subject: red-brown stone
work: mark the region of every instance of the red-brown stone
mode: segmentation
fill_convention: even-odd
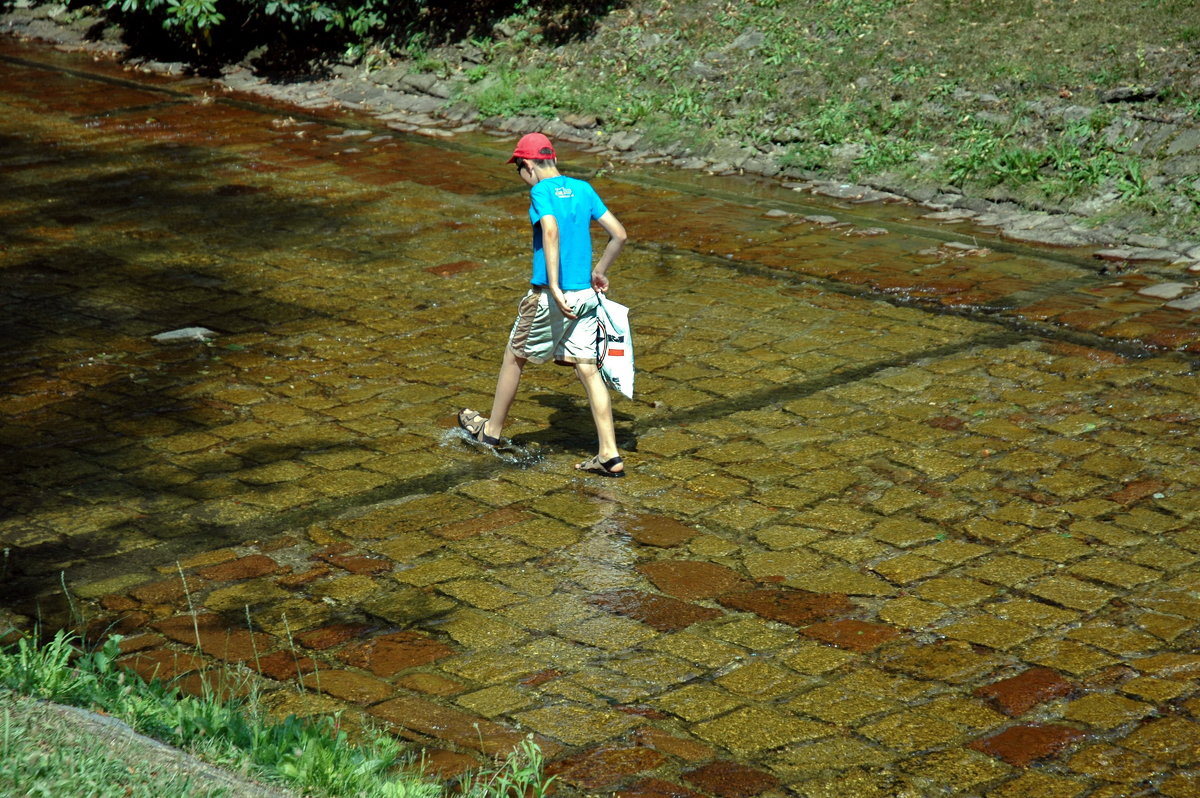
[[[1016,767],[1025,767],[1035,760],[1053,756],[1084,735],[1082,731],[1067,726],[1034,724],[1011,727],[993,736],[972,742],[969,747],[998,758]]]
[[[1185,344],[1191,343],[1200,337],[1200,330],[1194,328],[1180,327],[1168,327],[1159,329],[1143,338],[1144,343],[1156,347],[1173,350]]]
[[[712,598],[727,592],[747,586],[742,577],[730,569],[720,565],[702,561],[680,560],[661,560],[643,564],[637,567],[657,588],[668,594],[686,600]]]
[[[218,615],[209,613],[195,616],[176,616],[153,624],[153,628],[172,640],[191,646],[198,646],[200,650],[209,655],[228,662],[244,662],[266,653],[273,647],[274,638],[267,634],[227,626]]]
[[[189,591],[195,591],[204,585],[204,581],[194,578],[186,583],[179,576],[169,579],[140,585],[129,592],[132,597],[143,604],[166,604],[185,598]]]
[[[1062,314],[1054,320],[1058,323],[1076,329],[1087,331],[1093,331],[1107,326],[1126,317],[1121,313],[1099,309],[1081,309]]]
[[[620,704],[616,704],[612,707],[618,711],[626,714],[658,720],[665,720],[671,717],[669,714],[653,708],[639,705]]]
[[[550,764],[546,768],[545,773],[573,786],[588,789],[598,789],[613,785],[630,775],[654,769],[666,761],[667,757],[659,752],[645,747],[627,748],[598,747]]]
[[[424,772],[443,780],[450,780],[470,771],[481,769],[482,763],[473,756],[443,749],[425,749],[421,760]]]
[[[657,778],[647,778],[639,781],[628,788],[620,790],[615,793],[615,798],[705,798],[701,794],[683,786],[673,784]]]
[[[1069,694],[1073,689],[1073,685],[1062,677],[1058,672],[1045,667],[1037,667],[1025,671],[1018,675],[977,688],[974,692],[976,696],[987,699],[1005,714],[1014,717],[1021,715],[1041,703]]]
[[[633,539],[642,544],[665,548],[680,545],[698,534],[697,530],[693,529],[670,517],[645,514],[639,514],[623,519],[623,526]]]
[[[129,654],[151,648],[157,647],[166,643],[166,639],[160,635],[151,633],[146,633],[125,637],[119,642],[119,649],[122,654]]]
[[[1100,363],[1117,365],[1128,362],[1128,358],[1117,353],[1064,342],[1055,342],[1047,347],[1048,351],[1054,354],[1069,356],[1082,357]]]
[[[483,264],[476,261],[464,260],[442,264],[425,268],[426,271],[436,275],[446,277],[480,268]]]
[[[524,733],[467,713],[438,705],[416,697],[400,696],[372,707],[367,711],[372,715],[400,727],[490,755],[497,754],[506,755],[519,745],[525,737]],[[537,741],[546,757],[556,757],[561,750],[561,746],[540,736]]]
[[[262,553],[267,553],[294,546],[300,543],[300,539],[291,535],[282,535],[263,543],[258,547]]]
[[[142,651],[118,659],[119,664],[133,671],[147,681],[160,680],[165,682],[173,679],[180,675],[206,666],[206,661],[188,653],[162,648]]]
[[[940,429],[954,431],[961,429],[965,423],[962,419],[951,416],[941,416],[928,419],[923,423],[929,426]]]
[[[305,686],[316,689],[335,697],[353,703],[368,705],[377,703],[393,695],[394,691],[388,683],[363,674],[345,670],[317,670],[303,678]]]
[[[302,587],[328,575],[331,572],[329,567],[321,564],[301,573],[288,574],[277,579],[276,584],[286,589],[294,589]]]
[[[276,573],[279,569],[279,565],[271,558],[261,554],[254,554],[199,569],[200,576],[213,581],[228,581],[252,578]]]
[[[850,619],[844,619],[831,622],[814,624],[800,630],[802,634],[844,648],[858,652],[870,651],[898,637],[900,632],[889,626]]]
[[[651,748],[690,762],[698,762],[712,759],[715,755],[714,749],[704,744],[688,739],[677,737],[663,730],[648,726],[636,729],[633,738],[636,744]]]
[[[505,507],[480,516],[444,525],[430,530],[433,534],[448,540],[461,540],[514,525],[533,517],[528,511],[515,508]]]
[[[718,599],[719,603],[728,608],[751,612],[761,617],[795,626],[802,626],[816,620],[835,617],[854,610],[856,606],[843,594],[825,594],[783,588],[779,589],[762,589],[723,595]]]
[[[388,678],[403,670],[428,664],[455,653],[454,649],[445,644],[415,632],[402,632],[380,637],[346,649],[339,653],[338,657],[351,666],[367,669],[377,676]]]
[[[381,558],[374,558],[361,555],[332,555],[324,559],[328,562],[354,574],[375,574],[390,570],[394,567],[394,562]]]
[[[1105,498],[1122,505],[1129,505],[1154,494],[1162,492],[1171,484],[1163,480],[1153,479],[1143,479],[1127,483],[1120,489],[1110,494]]]
[[[121,595],[110,594],[102,597],[99,601],[102,608],[108,611],[121,612],[125,612],[139,608],[139,604],[131,598]]]
[[[695,623],[721,617],[724,613],[718,609],[702,607],[665,596],[629,589],[595,595],[588,601],[613,613],[638,620],[661,632],[677,631]]]
[[[316,662],[307,656],[300,656],[289,650],[279,650],[261,657],[257,660],[246,663],[251,667],[257,670],[263,675],[277,681],[289,681],[302,674],[312,672],[317,666]]]
[[[141,629],[152,619],[148,613],[139,611],[126,613],[113,617],[98,617],[88,624],[85,634],[86,639],[90,641],[99,641],[111,635],[126,635]]]
[[[780,786],[779,780],[770,774],[742,764],[726,761],[717,761],[692,771],[683,774],[683,779],[701,790],[725,798],[750,798]]]
[[[520,680],[519,684],[529,687],[535,687],[560,677],[564,675],[562,671],[551,668],[540,671]]]
[[[324,650],[335,647],[355,638],[360,637],[372,627],[363,624],[341,623],[322,627],[295,635],[295,640],[306,648],[317,650]]]
[[[201,698],[210,698],[221,701],[232,701],[246,698],[252,690],[249,680],[240,677],[222,668],[208,668],[186,674],[174,681],[173,685],[186,694]]]

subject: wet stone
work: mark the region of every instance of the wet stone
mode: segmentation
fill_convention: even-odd
[[[1015,676],[978,688],[974,691],[975,695],[989,700],[1001,711],[1007,715],[1014,717],[1022,715],[1041,703],[1068,695],[1074,689],[1073,685],[1056,672],[1047,668],[1032,668]]]
[[[705,798],[700,794],[691,789],[656,778],[646,778],[638,781],[626,788],[620,790],[615,793],[616,798]]]
[[[1104,730],[1116,728],[1130,722],[1139,720],[1155,710],[1150,705],[1121,696],[1102,694],[1091,694],[1070,702],[1064,709],[1062,715],[1064,719],[1074,721]]]
[[[696,535],[697,531],[668,516],[644,515],[635,515],[623,521],[622,525],[634,540],[645,545],[668,548],[684,543]]]
[[[592,596],[590,602],[611,612],[637,620],[660,632],[678,631],[696,623],[721,617],[723,613],[717,609],[698,606],[667,597],[635,590],[624,590]]]
[[[279,570],[280,566],[271,558],[260,554],[254,554],[217,564],[204,567],[198,570],[199,576],[212,581],[229,581],[253,578],[275,573]]]
[[[161,604],[174,602],[185,597],[189,590],[195,591],[203,587],[205,583],[198,580],[192,580],[190,583],[181,578],[173,578],[140,586],[130,590],[129,594],[138,601],[147,604]]]
[[[646,748],[616,748],[603,746],[551,763],[544,772],[567,784],[586,789],[600,789],[613,786],[628,776],[655,769],[666,761],[666,757],[659,752]]]
[[[787,715],[765,707],[744,707],[714,720],[699,724],[695,730],[699,736],[740,756],[744,756],[807,740],[817,739],[832,734],[833,728],[827,725]]]
[[[725,607],[754,613],[764,618],[795,626],[803,626],[813,621],[834,617],[850,612],[855,606],[845,595],[812,593],[796,590],[781,589],[777,590],[759,590],[724,594],[718,601]]]
[[[504,714],[508,714],[526,707],[531,703],[531,698],[523,693],[506,686],[495,686],[460,696],[457,700],[458,704],[471,711],[489,718]]]
[[[306,687],[318,690],[339,699],[354,703],[367,705],[379,702],[391,696],[393,691],[387,683],[353,671],[321,669],[304,677],[303,682]]]
[[[696,762],[708,760],[714,757],[715,753],[711,747],[692,740],[676,736],[660,729],[649,726],[638,728],[632,738],[637,744],[648,747],[679,758],[687,762]]]
[[[524,737],[522,733],[467,713],[452,709],[416,697],[398,697],[373,706],[368,711],[373,715],[397,726],[488,754],[498,754],[505,755],[516,747]],[[558,746],[543,744],[543,750],[547,756],[553,756]]]
[[[875,722],[859,728],[859,732],[883,745],[903,753],[912,753],[917,751],[946,746],[962,737],[962,732],[958,727],[939,718],[930,713],[901,711]]]
[[[521,724],[570,745],[584,745],[609,739],[638,725],[639,719],[624,714],[571,705],[559,705],[517,713],[515,717]]]
[[[341,623],[323,627],[296,635],[294,639],[304,647],[317,650],[323,650],[336,647],[348,641],[364,635],[371,628],[363,624]]]
[[[1084,735],[1082,731],[1066,726],[1049,724],[1016,725],[998,734],[972,742],[970,747],[990,755],[995,756],[1016,767],[1025,767],[1037,760],[1053,757]]]
[[[852,651],[861,652],[871,651],[899,637],[899,633],[894,627],[850,619],[809,625],[801,629],[802,634]]]
[[[683,774],[684,780],[704,791],[725,798],[752,798],[768,790],[777,789],[780,785],[779,780],[770,774],[742,764],[725,761],[719,761]]]
[[[377,637],[371,640],[345,648],[338,653],[339,658],[348,665],[367,670],[379,677],[388,678],[402,671],[430,664],[456,653],[454,649],[438,641],[416,632],[399,632]]]
[[[636,569],[642,573],[662,591],[680,599],[691,600],[712,598],[740,586],[743,582],[742,578],[735,572],[723,566],[708,562],[680,560],[661,560],[640,565]]]
[[[184,644],[195,646],[208,655],[227,662],[244,662],[252,660],[274,647],[274,638],[269,635],[227,626],[220,616],[213,614],[202,614],[195,616],[177,616],[154,624],[154,628],[165,636]]]

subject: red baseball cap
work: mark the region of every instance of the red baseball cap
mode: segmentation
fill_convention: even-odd
[[[554,148],[548,137],[541,133],[529,133],[522,137],[517,144],[512,155],[507,163],[513,163],[519,158],[548,160],[556,157]]]

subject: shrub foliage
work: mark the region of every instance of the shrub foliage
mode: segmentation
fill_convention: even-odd
[[[160,30],[161,43],[212,60],[226,60],[263,44],[279,44],[310,55],[316,52],[335,52],[341,48],[361,51],[373,44],[395,47],[415,38],[422,41],[450,41],[473,35],[489,35],[498,22],[517,14],[534,18],[543,28],[547,41],[564,41],[585,34],[617,3],[612,0],[548,0],[534,4],[531,0],[461,0],[451,3],[434,0],[102,0],[103,9],[138,30],[143,49],[153,49],[153,30]]]

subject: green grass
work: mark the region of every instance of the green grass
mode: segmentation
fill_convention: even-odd
[[[333,717],[302,719],[292,716],[276,721],[256,713],[253,695],[243,703],[213,696],[189,696],[156,681],[148,683],[117,665],[119,637],[111,638],[92,652],[80,653],[74,637],[61,631],[42,646],[25,636],[0,650],[0,686],[19,694],[98,711],[121,719],[140,732],[201,756],[205,760],[310,794],[362,798],[438,798],[445,793],[441,786],[422,777],[413,756],[387,734],[366,732],[366,741],[352,742]],[[113,765],[100,755],[79,759],[61,756],[12,732],[6,735],[0,767],[0,790],[15,789],[33,774],[52,796],[56,785],[78,783],[81,767],[90,779],[102,781]],[[542,798],[549,782],[541,779],[542,755],[530,738],[505,760],[472,776],[462,794],[467,798]],[[18,728],[6,715],[7,728]]]
[[[783,154],[794,173],[865,178],[886,172],[916,183],[953,183],[969,188],[1005,186],[1054,201],[1114,192],[1132,202],[1189,201],[1188,191],[1156,180],[1154,160],[1132,152],[1120,133],[1106,134],[1104,127],[1131,114],[1196,113],[1200,100],[1195,88],[1200,59],[1194,51],[1200,25],[1182,24],[1197,8],[1192,0],[1072,0],[755,0],[739,3],[716,0],[634,0],[628,7],[610,13],[592,37],[555,48],[539,44],[532,15],[516,15],[508,21],[525,35],[488,43],[487,80],[464,84],[462,98],[492,113],[558,116],[573,112],[597,115],[608,132],[635,127],[652,143],[684,142],[700,156],[728,140]],[[1124,86],[1152,86],[1166,81],[1172,88],[1157,99],[1136,106],[1098,104],[1096,91]],[[1092,115],[1081,122],[1061,121],[1053,113],[1068,106],[1083,106]],[[1200,232],[1200,207],[1178,220],[1180,227]],[[733,44],[746,35],[758,40],[750,50]]]
[[[204,787],[181,773],[165,773],[149,768],[130,768],[129,762],[118,753],[101,746],[64,719],[39,710],[36,706],[23,705],[19,700],[0,696],[3,711],[0,715],[0,798],[65,798],[69,796],[88,796],[92,798],[213,798],[227,794],[225,789]]]

